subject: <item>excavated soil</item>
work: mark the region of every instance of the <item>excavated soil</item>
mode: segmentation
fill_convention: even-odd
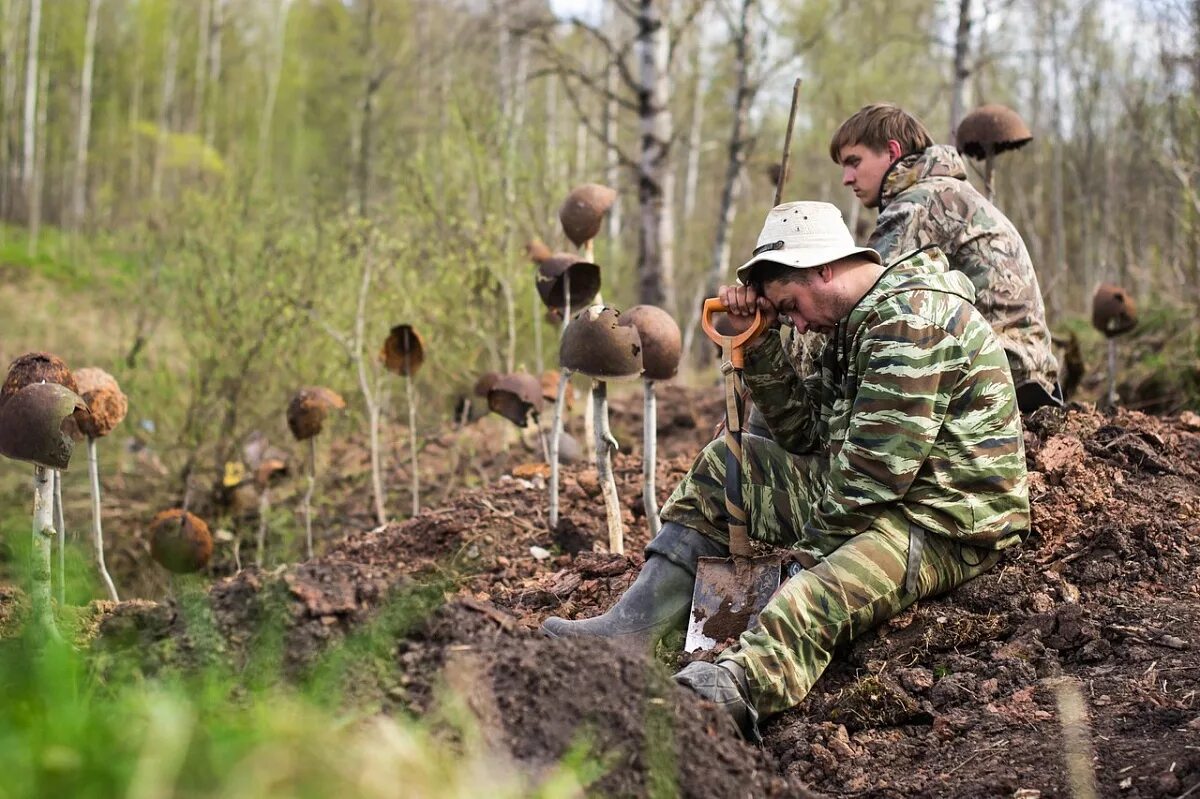
[[[547,615],[587,617],[603,611],[636,576],[647,535],[641,508],[641,464],[636,443],[614,461],[627,531],[627,556],[607,554],[602,500],[593,470],[574,466],[565,473],[559,529],[547,530],[543,478],[538,468],[514,462],[506,475],[484,487],[454,492],[443,505],[379,530],[351,529],[315,560],[266,572],[251,568],[216,582],[208,593],[213,638],[206,646],[178,603],[118,606],[102,625],[96,651],[136,647],[151,670],[191,652],[191,658],[251,658],[260,629],[281,612],[284,667],[298,678],[365,629],[384,630],[393,644],[383,661],[355,671],[355,691],[387,712],[431,713],[447,690],[469,703],[492,745],[539,775],[575,746],[587,746],[608,768],[592,789],[600,795],[641,795],[666,789],[689,796],[800,795],[806,791],[858,797],[961,796],[1041,797],[1087,795],[1075,776],[1093,774],[1101,797],[1179,797],[1200,795],[1200,589],[1195,578],[1200,565],[1200,416],[1161,419],[1123,410],[1110,416],[1081,406],[1064,413],[1044,410],[1025,421],[1035,527],[1028,541],[1008,553],[994,570],[941,599],[923,602],[844,648],[802,705],[763,724],[764,747],[741,743],[719,712],[670,683],[675,656],[662,649],[656,662],[623,654],[601,641],[543,640],[535,630]],[[667,454],[657,466],[660,503],[712,431],[719,403],[679,401],[667,418]],[[627,431],[641,411],[635,396],[613,414]]]

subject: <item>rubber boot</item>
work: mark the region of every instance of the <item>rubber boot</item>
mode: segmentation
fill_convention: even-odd
[[[647,546],[645,563],[636,580],[612,608],[602,615],[591,619],[571,621],[556,617],[547,618],[540,629],[549,637],[599,636],[607,638],[630,650],[649,651],[670,630],[682,628],[691,606],[697,561],[701,557],[721,557],[727,554],[726,548],[691,529],[670,522],[664,523],[655,539]]]
[[[748,682],[744,668],[734,661],[728,660],[715,663],[696,661],[689,664],[673,677],[676,681],[692,690],[703,698],[723,708],[730,716],[745,739],[758,743],[762,741],[757,725],[759,715],[750,701]]]

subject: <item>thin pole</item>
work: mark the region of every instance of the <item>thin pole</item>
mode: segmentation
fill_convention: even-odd
[[[787,177],[790,158],[790,150],[792,139],[800,89],[803,81],[798,77],[794,83],[791,104],[780,167],[780,174],[777,182],[773,206],[778,206],[781,202],[784,185]]]
[[[35,625],[49,638],[61,640],[54,618],[52,592],[52,544],[55,533],[53,521],[53,480],[50,469],[40,466],[34,466],[34,505],[30,577],[31,583],[32,617]]]
[[[643,450],[643,504],[651,536],[657,535],[660,528],[655,486],[656,466],[656,397],[655,380],[644,379]]]
[[[406,379],[406,396],[408,408],[408,414],[410,441],[412,512],[413,518],[419,514],[419,479],[417,453],[416,424],[416,414],[413,381],[414,379],[411,374]]]
[[[89,473],[91,490],[94,552],[99,572],[112,601],[119,602],[119,597],[113,581],[106,567],[104,555],[101,516],[100,489],[98,474],[98,460],[96,438],[89,436],[87,442]]]
[[[624,554],[623,531],[620,508],[611,461],[611,452],[617,450],[617,443],[613,437],[608,422],[607,388],[606,382],[601,380],[593,380],[592,397],[596,459],[599,482],[603,491],[606,510],[606,518],[609,537],[609,551],[615,554]]]
[[[306,547],[306,559],[311,560],[313,555],[312,515],[311,502],[314,491],[316,479],[316,435],[308,438],[309,446],[309,456],[307,486],[303,504],[305,519]]]
[[[65,522],[62,498],[62,479],[60,470],[51,470],[53,482],[55,523],[57,530],[58,562],[58,600],[60,607],[66,605],[65,590],[66,569],[65,564],[65,549],[66,543]]]
[[[559,514],[559,463],[560,441],[563,428],[563,407],[565,403],[565,395],[570,376],[569,370],[563,369],[560,373],[549,445],[550,480],[549,487],[549,527],[552,531],[557,529]]]

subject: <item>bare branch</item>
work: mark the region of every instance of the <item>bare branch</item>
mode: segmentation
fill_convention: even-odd
[[[677,46],[684,33],[693,23],[706,4],[708,0],[693,0],[678,23],[668,35],[668,66],[672,63]]]
[[[594,139],[605,145],[611,145],[616,152],[618,161],[624,166],[637,168],[637,163],[625,153],[616,142],[609,142],[603,129],[598,127],[591,121],[591,117],[583,110],[577,93],[569,80],[564,80],[563,84],[568,100],[575,111],[579,120]]]

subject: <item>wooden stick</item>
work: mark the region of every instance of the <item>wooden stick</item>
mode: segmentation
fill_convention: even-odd
[[[306,559],[311,560],[313,556],[312,513],[311,502],[315,487],[316,475],[316,436],[311,436],[309,440],[309,456],[307,486],[303,502],[305,521],[306,547]]]
[[[66,602],[65,593],[66,565],[65,560],[65,548],[66,544],[65,521],[62,497],[62,479],[60,470],[52,470],[54,497],[54,515],[57,532],[58,560],[58,600],[60,607],[65,606]]]
[[[53,519],[53,480],[50,469],[40,466],[34,466],[34,506],[30,578],[31,582],[32,618],[34,623],[47,638],[61,640],[54,618],[52,580],[52,544],[55,534]]]
[[[549,505],[548,524],[551,531],[557,529],[559,512],[559,464],[560,442],[563,426],[563,412],[566,390],[569,383],[570,371],[563,368],[560,373],[549,445],[550,480],[549,489]]]
[[[652,537],[658,533],[661,525],[658,515],[655,481],[656,473],[656,400],[655,381],[647,378],[644,382],[643,455],[643,502],[650,533]]]
[[[93,541],[94,552],[99,572],[112,601],[119,602],[119,598],[113,581],[106,567],[104,556],[101,517],[100,488],[98,473],[98,460],[96,439],[90,435],[87,439],[88,459],[92,503]]]
[[[592,389],[592,402],[594,417],[594,432],[598,478],[604,495],[610,552],[617,554],[624,554],[623,531],[619,501],[611,461],[611,453],[619,447],[612,435],[608,423],[607,388],[605,381],[594,379]]]
[[[780,167],[779,179],[777,183],[773,206],[781,204],[783,189],[787,177],[790,158],[790,149],[798,104],[798,99],[802,81],[798,77],[794,84],[790,110]]]
[[[413,382],[414,378],[411,374],[405,378],[407,399],[410,442],[411,470],[412,517],[418,516],[419,511],[419,478],[417,452],[416,427],[416,414]]]

